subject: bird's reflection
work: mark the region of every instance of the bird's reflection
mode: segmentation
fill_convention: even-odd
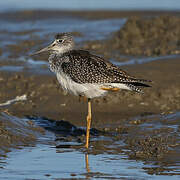
[[[88,154],[86,152],[85,157],[85,162],[86,168],[87,176],[88,178],[88,174],[92,171],[90,171],[89,163]]]

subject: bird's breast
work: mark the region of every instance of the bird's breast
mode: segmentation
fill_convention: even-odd
[[[57,74],[56,72],[57,78],[60,84],[65,91],[67,91],[72,94],[76,95],[80,95],[81,92],[79,90],[80,84],[79,84],[75,82],[67,75],[63,72],[61,71],[60,70]]]
[[[74,95],[79,96],[79,95],[86,96],[88,98],[92,98],[102,96],[106,94],[106,91],[102,90],[98,84],[83,84],[77,83],[70,78],[69,76],[62,72],[59,72],[55,75],[57,75],[57,78],[60,84],[64,90]]]

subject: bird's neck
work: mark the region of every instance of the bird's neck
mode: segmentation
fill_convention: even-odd
[[[58,56],[63,56],[64,54],[69,52],[73,50],[73,47],[63,47],[59,48],[55,51],[53,51],[53,55],[54,54]]]
[[[71,52],[73,49],[68,49],[70,50],[62,51],[53,51],[50,55],[48,59],[49,63],[52,64],[50,63],[55,63],[56,61],[60,61],[60,58],[62,61],[63,56],[64,56]]]

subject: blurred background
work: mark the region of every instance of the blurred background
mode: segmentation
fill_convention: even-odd
[[[111,10],[179,10],[180,8],[180,2],[177,0],[129,0],[125,1],[121,0],[114,0],[110,1],[106,0],[97,0],[99,1],[93,0],[89,1],[79,0],[48,0],[34,0],[30,1],[20,0],[5,0],[7,1],[2,1],[0,2],[1,6],[1,11],[14,10],[40,9],[44,9],[75,10],[98,10],[102,9]]]
[[[180,80],[180,0],[174,0],[38,0],[0,0],[0,122],[0,179],[69,179],[73,178],[78,179],[158,179],[180,179],[180,153]],[[68,32],[73,33],[76,43],[76,48],[90,51],[110,61],[130,74],[140,78],[153,80],[152,88],[147,88],[142,96],[131,92],[123,91],[116,93],[109,93],[107,97],[93,99],[93,114],[91,140],[91,147],[87,155],[83,148],[86,122],[85,118],[87,113],[86,102],[79,102],[78,97],[71,96],[62,90],[54,74],[49,70],[48,61],[49,54],[44,53],[36,56],[29,56],[34,52],[50,44],[54,39],[55,33]]]

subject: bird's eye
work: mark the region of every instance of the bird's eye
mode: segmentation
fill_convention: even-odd
[[[57,41],[58,43],[62,43],[64,41],[62,39],[58,39]]]

